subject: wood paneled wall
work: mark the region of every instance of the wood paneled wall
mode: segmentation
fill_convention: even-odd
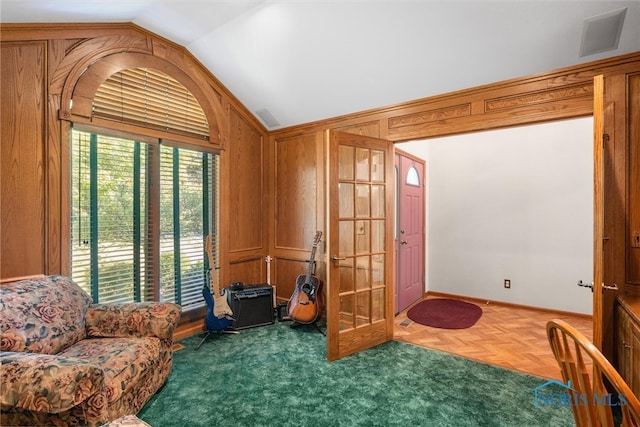
[[[627,283],[632,283],[636,285],[640,288],[640,72],[629,76],[628,80],[629,108],[629,161],[628,165],[629,171],[629,188],[627,208],[628,216],[628,221],[626,233],[627,249]],[[636,294],[640,294],[640,289]]]
[[[307,188],[302,186],[285,188],[289,183],[281,174],[295,174],[283,165],[278,153],[286,143],[314,144],[318,147],[326,143],[324,136],[328,130],[336,130],[385,139],[395,142],[436,137],[587,116],[593,114],[593,77],[602,73],[607,77],[626,74],[640,71],[640,51],[630,54],[569,67],[532,76],[524,77],[380,108],[287,128],[271,132],[269,139],[270,148],[273,152],[268,160],[274,165],[271,178],[281,183],[283,188],[274,192],[273,198],[274,212],[285,212],[295,198],[301,202]],[[275,237],[269,241],[282,242],[292,238],[291,234],[299,233],[307,227],[308,216],[300,212],[283,222],[276,214],[272,219]],[[292,256],[277,244],[269,246],[275,259]],[[316,159],[318,169],[325,169],[326,157]],[[324,226],[323,217],[317,216],[315,225],[322,230]],[[301,261],[298,269],[303,269],[304,252],[300,252],[297,259]]]
[[[45,173],[45,162],[47,151],[45,142],[46,104],[45,80],[46,72],[45,49],[47,44],[40,42],[32,42],[22,44],[2,43],[0,60],[2,81],[0,85],[1,115],[2,119],[1,134],[2,177],[0,187],[2,216],[1,229],[2,239],[0,269],[1,277],[17,277],[39,274],[45,271],[47,261],[46,250],[47,245],[46,220],[47,182]]]
[[[1,116],[2,147],[1,172],[2,208],[0,236],[1,261],[0,279],[7,281],[20,277],[44,274],[68,274],[70,267],[70,166],[69,135],[72,122],[81,122],[128,132],[143,132],[159,138],[175,139],[221,153],[220,229],[220,261],[222,283],[238,280],[249,282],[264,282],[266,267],[262,259],[267,252],[265,168],[264,153],[267,134],[265,129],[228,90],[185,49],[132,24],[4,24],[0,27],[2,34]],[[195,95],[208,117],[211,138],[207,141],[91,118],[90,107],[93,94],[101,82],[114,72],[130,67],[147,67],[157,69],[177,79]]]
[[[271,164],[273,204],[272,209],[271,235],[273,264],[273,278],[279,299],[288,299],[294,291],[297,275],[306,273],[308,266],[307,262],[316,231],[325,231],[325,194],[324,146],[322,133],[310,132],[273,140]],[[321,258],[317,256],[316,273],[320,274],[325,269]]]
[[[316,174],[318,167],[323,164],[322,155],[316,152],[316,139],[314,133],[301,136],[275,140],[275,188],[274,195],[278,201],[275,212],[275,247],[281,248],[304,249],[311,240],[318,226],[317,210],[318,204],[318,191],[322,185],[318,180]]]
[[[469,89],[351,114],[279,130],[269,133],[239,101],[185,49],[132,24],[2,24],[2,171],[1,280],[36,274],[68,273],[69,265],[69,120],[88,121],[86,107],[95,83],[123,64],[105,62],[99,67],[89,67],[97,61],[115,53],[127,64],[149,63],[174,76],[197,94],[212,124],[212,141],[189,141],[219,149],[221,153],[221,280],[223,284],[236,280],[261,284],[266,278],[265,256],[272,255],[271,276],[281,298],[288,298],[293,291],[296,276],[305,272],[315,230],[326,231],[326,163],[327,131],[333,129],[396,141],[426,138],[591,115],[593,107],[593,77],[599,73],[608,76],[640,70],[640,52]],[[324,278],[324,236],[317,253],[317,275]],[[93,74],[80,77],[90,68]],[[67,103],[72,97],[74,108]]]

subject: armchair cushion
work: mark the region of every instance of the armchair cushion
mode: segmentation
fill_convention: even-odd
[[[180,307],[171,303],[156,303],[118,304],[94,304],[90,306],[86,314],[87,337],[138,337],[151,336],[170,341],[180,316]]]
[[[143,338],[107,338],[85,339],[59,354],[66,357],[84,360],[100,367],[104,374],[104,382],[106,389],[107,404],[111,404],[119,399],[137,385],[145,382],[145,378],[151,377],[154,372],[161,370],[160,363],[160,349],[161,343],[159,339],[154,337],[147,337]]]
[[[92,301],[90,296],[68,278],[63,276],[48,276],[4,284],[0,290],[0,351],[54,354],[85,338],[85,315]]]
[[[104,377],[103,370],[95,364],[77,358],[54,355],[47,355],[32,353],[24,353],[6,352],[1,354],[0,359],[2,366],[1,375],[2,387],[0,391],[0,404],[22,408],[26,410],[51,413],[58,413],[70,409],[94,394],[102,388]]]

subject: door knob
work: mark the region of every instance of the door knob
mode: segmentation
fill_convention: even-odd
[[[335,255],[333,255],[331,259],[331,261],[333,261],[335,263],[342,260],[346,260],[346,257],[339,257]]]
[[[404,245],[408,244],[408,241],[404,240],[401,240],[401,244]]]

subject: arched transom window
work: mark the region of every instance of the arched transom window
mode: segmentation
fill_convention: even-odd
[[[209,139],[209,127],[205,113],[196,99],[187,88],[170,76],[160,71],[148,68],[130,68],[115,73],[103,82],[95,94],[93,101],[92,114],[97,117],[169,132],[194,136],[200,139]]]
[[[417,169],[413,166],[412,166],[408,169],[406,177],[406,184],[409,185],[419,187],[420,185],[420,178]]]

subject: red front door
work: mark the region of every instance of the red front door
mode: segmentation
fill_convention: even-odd
[[[425,204],[424,197],[424,173],[425,167],[423,161],[409,156],[396,150],[397,186],[398,197],[397,206],[398,211],[397,215],[398,221],[396,233],[397,275],[396,294],[396,314],[402,311],[421,298],[424,293],[424,266],[425,262],[424,251],[425,222],[424,215]]]

